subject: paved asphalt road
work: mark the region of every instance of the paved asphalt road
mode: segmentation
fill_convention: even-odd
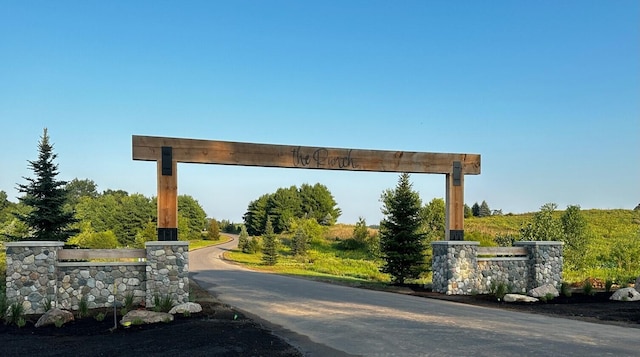
[[[224,262],[219,258],[223,251],[235,245],[234,241],[223,245],[190,252],[189,263],[193,279],[213,293],[223,302],[267,323],[277,334],[286,338],[308,356],[516,356],[640,356],[638,341],[640,329],[611,326],[467,305],[390,293],[352,288],[257,272]]]

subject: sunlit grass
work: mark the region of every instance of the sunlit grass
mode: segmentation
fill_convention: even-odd
[[[222,244],[230,241],[233,239],[229,236],[225,235],[222,234],[219,240],[190,240],[189,243],[189,250],[194,250],[206,247]]]

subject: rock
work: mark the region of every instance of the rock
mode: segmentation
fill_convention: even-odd
[[[635,287],[636,291],[640,291],[640,277],[638,277],[635,282]]]
[[[615,292],[610,298],[610,300],[623,301],[640,301],[640,294],[636,289],[632,288],[622,288],[615,291]]]
[[[59,308],[53,308],[44,313],[38,320],[34,327],[38,327],[50,325],[55,325],[56,321],[62,320],[63,324],[74,320],[74,316],[70,311],[58,309]]]
[[[128,326],[134,324],[148,324],[162,322],[170,322],[174,320],[174,316],[168,313],[161,312],[157,312],[142,310],[132,310],[122,317],[120,324],[124,326]]]
[[[187,302],[173,307],[169,312],[170,314],[174,314],[179,313],[179,314],[190,313],[197,313],[202,311],[202,308],[200,304],[191,302]]]
[[[539,287],[529,290],[528,295],[538,298],[547,296],[547,294],[552,294],[554,298],[559,296],[559,292],[558,291],[553,285],[549,284],[546,284]]]
[[[518,294],[506,294],[504,297],[504,301],[507,302],[537,302],[540,301],[536,298],[524,295]]]

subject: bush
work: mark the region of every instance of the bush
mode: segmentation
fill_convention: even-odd
[[[173,301],[169,295],[160,296],[158,294],[154,295],[154,304],[153,311],[158,312],[169,312],[173,306]]]
[[[592,283],[588,278],[584,283],[582,288],[583,292],[587,295],[594,295],[595,293]]]
[[[250,238],[246,247],[246,253],[253,254],[260,252],[262,249],[262,245],[259,237],[252,237],[251,240]]]
[[[18,302],[14,302],[9,308],[8,314],[5,317],[5,322],[8,324],[15,324],[19,326],[20,320],[24,320],[24,308],[22,304]]]
[[[103,321],[106,316],[105,313],[101,313],[103,312],[99,313],[95,316],[96,321],[101,322]]]
[[[503,300],[505,295],[509,292],[510,289],[509,289],[507,284],[503,282],[495,283],[497,282],[492,282],[490,288],[490,294],[494,296],[498,301],[502,301]]]
[[[560,292],[563,296],[567,297],[571,297],[572,293],[571,291],[570,284],[567,282],[562,282],[561,285]]]
[[[88,316],[88,304],[87,297],[83,295],[79,302],[79,306],[78,313],[79,318],[82,318]]]

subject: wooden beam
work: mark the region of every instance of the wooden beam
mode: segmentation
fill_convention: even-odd
[[[461,161],[463,174],[480,174],[480,154],[437,153],[349,149],[246,143],[206,140],[143,136],[134,136],[132,138],[133,160],[160,161],[162,146],[172,147],[173,157],[177,162],[211,164],[293,168],[387,172],[428,173],[447,174],[452,172],[452,162]]]

